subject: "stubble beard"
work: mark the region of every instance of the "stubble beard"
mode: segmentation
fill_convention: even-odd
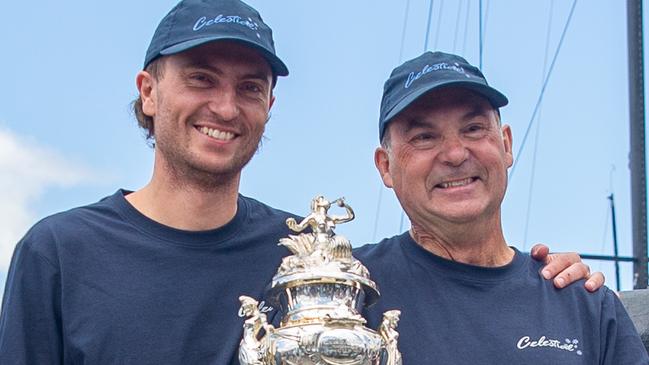
[[[200,156],[192,156],[185,151],[179,151],[179,149],[174,147],[167,149],[161,148],[160,152],[164,154],[167,164],[168,170],[176,187],[181,189],[190,187],[203,192],[212,192],[223,189],[234,184],[238,186],[240,174],[243,168],[251,159],[257,150],[258,144],[254,146],[245,146],[245,151],[232,157],[226,166],[220,166],[217,171],[204,163],[199,162]]]
[[[210,165],[209,161],[201,161],[201,156],[190,150],[189,142],[184,146],[180,146],[174,138],[161,131],[160,135],[156,136],[156,150],[164,156],[163,160],[171,182],[175,188],[182,189],[189,188],[208,193],[224,189],[233,185],[238,186],[240,174],[243,168],[252,158],[258,149],[264,130],[263,126],[257,130],[246,130],[241,134],[249,137],[249,142],[239,148],[226,164],[216,167]]]

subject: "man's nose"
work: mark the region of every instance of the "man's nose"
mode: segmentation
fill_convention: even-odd
[[[442,148],[439,157],[443,163],[452,166],[458,166],[465,162],[468,158],[469,153],[464,141],[458,136],[446,136],[443,140]]]
[[[236,90],[232,88],[224,88],[215,93],[208,104],[209,110],[224,121],[230,121],[236,119],[240,113],[237,94]]]

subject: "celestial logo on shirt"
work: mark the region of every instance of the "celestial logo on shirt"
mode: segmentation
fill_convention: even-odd
[[[579,340],[566,338],[562,341],[556,339],[552,339],[545,336],[542,336],[537,339],[533,339],[529,336],[523,336],[518,340],[517,345],[518,350],[526,350],[536,348],[550,348],[569,352],[573,352],[577,355],[580,356],[584,355],[582,351],[579,347]]]

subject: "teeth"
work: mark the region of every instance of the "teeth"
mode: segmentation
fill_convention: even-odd
[[[473,178],[466,178],[466,179],[448,182],[440,183],[439,186],[443,188],[446,188],[463,186],[467,185],[473,181]]]
[[[229,132],[222,131],[215,129],[209,128],[205,126],[204,126],[199,129],[201,133],[202,133],[216,139],[221,140],[227,141],[233,139],[235,135],[233,133]]]

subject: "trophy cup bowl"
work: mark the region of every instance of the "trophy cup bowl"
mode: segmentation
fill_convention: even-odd
[[[336,224],[347,222],[354,218],[353,210],[341,198],[331,202],[318,195],[311,203],[312,213],[299,224],[292,218],[287,219],[287,226],[295,232],[300,232],[310,226],[312,233],[302,233],[281,239],[279,244],[287,247],[294,254],[284,258],[271,283],[268,300],[280,307],[283,315],[278,328],[268,324],[265,315],[258,310],[256,300],[246,296],[240,297],[242,311],[247,318],[244,323],[244,333],[239,352],[239,360],[242,365],[400,365],[401,357],[397,347],[398,334],[396,330],[400,312],[395,310],[385,312],[382,323],[377,331],[365,327],[366,320],[360,315],[363,306],[374,303],[379,298],[379,293],[366,268],[352,256],[351,245],[347,239],[332,232]],[[346,210],[346,216],[329,216],[326,211],[335,203]]]

